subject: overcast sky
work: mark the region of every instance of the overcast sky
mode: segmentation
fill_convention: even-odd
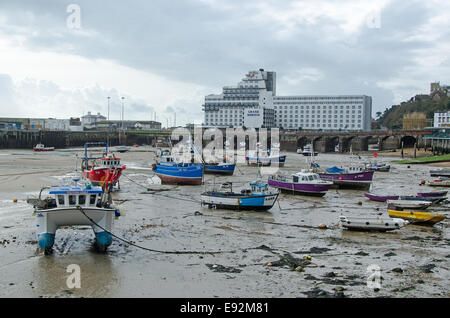
[[[120,96],[124,96],[125,119],[152,119],[156,111],[157,120],[172,125],[175,111],[178,124],[201,121],[204,95],[219,94],[223,86],[237,84],[247,71],[261,68],[277,72],[277,95],[346,94],[365,94],[373,97],[373,114],[420,93],[428,93],[431,81],[450,84],[450,1],[367,1],[339,0],[335,1],[227,0],[176,0],[126,1],[0,0],[0,117],[78,117],[89,111],[107,114],[107,96],[111,97],[110,119],[119,119],[121,106]]]

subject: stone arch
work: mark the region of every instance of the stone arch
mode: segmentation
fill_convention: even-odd
[[[381,137],[379,141],[379,150],[389,150],[398,149],[399,147],[399,138],[395,136],[391,135],[388,135]]]
[[[312,139],[311,143],[313,146],[314,151],[323,152],[323,143],[322,141],[324,140],[323,136],[314,136],[316,137],[312,137]]]
[[[340,141],[340,152],[344,153],[345,152],[350,152],[351,145],[354,138],[356,138],[356,136],[350,136],[348,137],[342,137]]]
[[[297,143],[296,145],[297,149],[303,149],[304,147],[305,146],[310,143],[310,139],[308,137],[304,136],[297,138]]]
[[[400,140],[400,146],[401,146],[403,142],[403,148],[413,148],[417,141],[417,138],[413,136],[407,135],[404,136],[402,136]]]

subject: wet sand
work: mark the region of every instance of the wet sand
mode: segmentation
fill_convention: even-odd
[[[212,184],[233,181],[237,188],[256,178],[258,168],[239,165],[233,177],[220,177],[206,176],[207,186],[179,186],[164,192],[148,191],[154,153],[142,151],[119,154],[127,168],[121,180],[121,190],[114,193],[114,198],[126,214],[115,221],[115,234],[151,249],[166,251],[223,252],[215,254],[168,254],[146,251],[115,240],[106,254],[97,254],[92,246],[94,236],[90,228],[59,229],[57,233],[54,254],[46,257],[37,249],[33,211],[26,201],[27,195],[37,195],[42,186],[56,185],[61,177],[75,170],[75,154],[82,155],[82,149],[43,153],[15,150],[0,150],[0,279],[0,297],[285,297],[332,296],[363,297],[450,297],[449,277],[450,240],[447,220],[432,227],[409,225],[399,230],[384,233],[346,231],[337,226],[340,214],[353,215],[387,215],[386,204],[366,200],[363,196],[365,191],[349,190],[331,190],[322,198],[318,198],[280,194],[279,202],[268,212],[238,212],[201,208],[199,201],[201,192]],[[437,190],[420,184],[420,180],[430,180],[429,172],[433,167],[425,165],[393,165],[390,173],[375,173],[372,192],[407,194]],[[333,154],[320,154],[316,160],[323,167],[358,160],[356,156]],[[70,274],[65,271],[70,264],[78,264],[81,269],[81,289],[70,289],[65,283]],[[367,287],[368,266],[374,264],[380,266],[382,279],[380,289],[376,290]],[[305,165],[305,157],[289,152],[284,172],[295,172]],[[312,256],[312,263],[297,272],[292,267],[292,261],[304,259],[306,255]],[[387,161],[399,159],[380,152],[378,160]],[[444,214],[449,215],[448,205],[440,208]],[[326,224],[329,229],[318,229],[320,223]],[[13,204],[13,198],[20,200]]]

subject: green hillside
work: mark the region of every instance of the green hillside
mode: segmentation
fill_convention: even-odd
[[[415,112],[422,112],[426,114],[427,119],[429,119],[431,124],[434,117],[434,112],[450,110],[450,98],[444,94],[436,95],[433,98],[428,95],[418,95],[412,98],[408,102],[403,102],[399,105],[394,105],[390,108],[386,108],[386,109],[377,120],[377,124],[378,128],[382,127],[386,127],[389,129],[401,129],[402,125],[403,115]],[[378,112],[377,116],[381,114]]]

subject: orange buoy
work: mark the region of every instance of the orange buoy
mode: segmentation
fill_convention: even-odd
[[[18,201],[17,197],[16,199],[15,197],[13,200],[14,203],[17,203]]]

